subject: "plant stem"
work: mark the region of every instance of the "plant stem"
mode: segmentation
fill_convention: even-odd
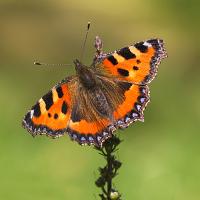
[[[109,152],[107,152],[107,162],[108,170],[108,174],[109,178],[108,176],[107,187],[107,193],[110,194],[111,193],[112,185],[112,176],[111,178],[112,170],[111,155],[111,153]],[[110,200],[110,198],[108,199]]]
[[[117,176],[117,172],[119,168],[120,168],[122,163],[116,159],[116,157],[114,154],[116,151],[117,146],[120,144],[121,140],[117,137],[114,134],[114,136],[106,141],[105,142],[102,147],[96,147],[100,154],[101,155],[105,158],[106,162],[106,166],[102,167],[99,168],[100,176],[96,181],[95,183],[98,188],[99,186],[102,190],[102,193],[98,195],[101,197],[101,200],[121,200],[121,196],[117,190],[113,187],[112,181],[115,176]]]

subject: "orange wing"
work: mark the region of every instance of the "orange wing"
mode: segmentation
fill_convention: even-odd
[[[127,89],[124,94],[124,101],[120,104],[117,107],[113,114],[116,122],[115,121],[115,126],[118,128],[127,128],[131,123],[136,121],[138,120],[143,121],[144,119],[143,112],[150,99],[150,95],[149,91],[148,86],[141,86],[128,83],[122,83],[125,84]]]
[[[116,130],[116,129],[110,120],[104,118],[99,120],[93,119],[92,121],[88,121],[83,118],[77,121],[73,121],[71,120],[69,125],[67,129],[67,131],[72,140],[74,140],[78,142],[79,144],[84,145],[90,145],[92,144],[97,146],[101,146],[105,140],[111,137],[114,130]]]
[[[45,134],[54,138],[61,136],[66,131],[67,125],[69,121],[71,110],[71,99],[70,95],[68,81],[70,80],[64,80],[64,81],[56,86],[39,100],[31,109],[25,116],[22,123],[25,128],[34,136],[38,134]]]
[[[158,39],[152,39],[144,42],[140,42],[128,47],[123,48],[113,53],[108,55],[102,62],[102,64],[100,64],[100,68],[102,68],[107,75],[111,75],[119,78],[119,79],[128,81],[133,83],[140,84],[144,84],[148,83],[156,76],[157,72],[157,68],[161,60],[167,56],[166,52],[163,46],[163,41]]]

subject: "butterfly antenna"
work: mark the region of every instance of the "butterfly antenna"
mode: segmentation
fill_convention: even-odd
[[[52,64],[39,62],[35,61],[34,64],[34,65],[38,65],[51,66],[71,66],[71,64]]]
[[[88,22],[87,27],[86,33],[84,41],[82,48],[80,60],[81,62],[85,51],[85,47],[88,35],[90,27],[90,24],[92,23]]]

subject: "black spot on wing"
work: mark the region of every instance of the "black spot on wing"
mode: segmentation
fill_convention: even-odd
[[[120,88],[121,88],[126,91],[129,90],[132,85],[132,83],[124,82],[119,82],[118,84]]]
[[[32,108],[33,111],[34,109],[33,116],[35,117],[39,117],[41,114],[40,106],[38,102],[37,104],[35,104]]]
[[[118,64],[117,60],[114,58],[115,57],[111,55],[106,58],[114,65],[117,65]]]
[[[68,109],[68,106],[66,102],[64,100],[62,106],[61,110],[63,114],[66,114]]]
[[[120,75],[125,76],[129,76],[129,71],[124,69],[118,68],[117,70]]]
[[[140,43],[137,43],[134,45],[140,52],[145,53],[148,51],[148,46],[145,46],[143,42],[138,42]]]
[[[126,59],[129,59],[136,58],[136,55],[132,53],[128,47],[126,47],[121,49],[120,49],[117,53]]]
[[[62,87],[57,87],[56,90],[59,98],[62,98],[63,96],[63,94]]]
[[[51,90],[50,92],[43,96],[42,98],[44,101],[46,106],[46,110],[50,110],[49,109],[53,104],[53,96]]]
[[[135,66],[133,66],[133,70],[135,70],[135,71],[139,69],[139,67]]]
[[[56,112],[54,115],[54,119],[57,119],[58,118],[58,114]]]
[[[137,64],[140,64],[142,62],[138,59],[136,60]]]

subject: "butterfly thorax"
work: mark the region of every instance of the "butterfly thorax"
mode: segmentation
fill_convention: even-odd
[[[85,88],[89,89],[93,89],[97,84],[97,79],[95,75],[92,70],[87,67],[88,66],[83,65],[80,61],[76,59],[74,62],[77,75],[78,75],[80,82]]]

